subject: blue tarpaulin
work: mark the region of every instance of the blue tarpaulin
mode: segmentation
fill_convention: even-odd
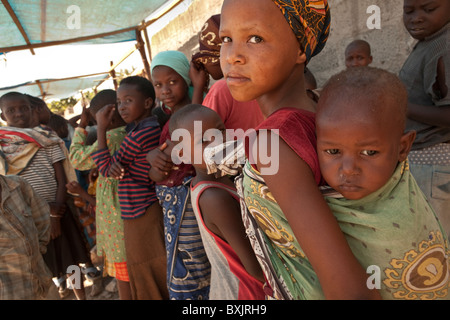
[[[173,1],[165,0],[129,0],[125,1],[117,0],[1,0],[0,9],[0,52],[6,52],[14,50],[47,45],[55,42],[83,40],[84,43],[113,43],[132,40],[136,39],[135,29],[142,21],[165,5]]]
[[[94,76],[65,79],[46,79],[25,83],[10,87],[0,88],[0,96],[11,91],[15,91],[28,94],[33,96],[42,97],[41,90],[46,93],[46,98],[53,99],[63,99],[69,96],[77,94],[79,91],[97,86],[101,80],[108,78],[108,74]]]
[[[101,46],[106,44],[131,43],[137,39],[137,33],[144,29],[150,24],[183,1],[179,0],[80,0],[0,0],[0,67],[16,66],[13,55],[15,51],[26,50],[33,53],[35,57],[48,47],[57,45],[64,48],[71,44],[85,45],[90,44]],[[45,76],[32,77],[37,68],[46,68],[42,65],[34,65],[22,72],[30,78],[21,80],[19,84],[12,82],[10,78],[1,74],[0,96],[8,91],[17,91],[51,99],[65,98],[85,89],[97,86],[101,80],[108,77],[108,73],[91,77],[73,75],[65,75],[69,78],[56,79]],[[67,66],[79,65],[80,69],[95,60],[94,52],[86,51],[87,57],[79,55],[76,61],[66,61],[66,54],[55,54],[49,66],[55,70],[55,64],[61,64],[63,69]],[[117,60],[112,57],[117,52],[109,52],[102,59],[98,66]],[[97,67],[89,73],[100,73],[109,69],[105,68],[99,71]],[[88,50],[93,50],[90,46]]]

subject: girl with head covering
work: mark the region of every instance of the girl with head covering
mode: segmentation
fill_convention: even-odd
[[[306,94],[304,75],[305,66],[311,58],[319,53],[325,45],[330,25],[330,11],[326,1],[286,0],[225,0],[222,8],[220,34],[222,40],[221,55],[221,67],[233,97],[239,101],[257,100],[265,119],[257,128],[255,136],[249,136],[243,173],[237,180],[237,186],[242,200],[244,223],[267,280],[267,291],[271,297],[281,299],[368,299],[381,297],[376,290],[369,290],[366,284],[367,274],[353,254],[338,224],[319,189],[322,180],[316,150],[315,125],[315,104]]]
[[[164,228],[167,257],[167,282],[170,299],[179,300],[195,300],[208,299],[209,295],[211,268],[204,249],[195,215],[192,208],[190,197],[190,181],[195,174],[195,170],[192,165],[181,163],[175,166],[171,159],[172,146],[169,129],[170,117],[163,127],[160,139],[160,147],[148,152],[147,161],[152,165],[148,175],[156,184],[156,193],[164,215]],[[191,102],[190,93],[192,89],[189,73],[190,63],[184,54],[178,51],[165,51],[156,55],[152,62],[151,68],[152,78],[157,98],[169,109],[170,114],[174,114]]]

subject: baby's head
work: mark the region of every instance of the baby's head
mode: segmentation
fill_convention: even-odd
[[[31,124],[32,120],[32,112],[30,102],[28,98],[24,94],[17,92],[10,92],[3,95],[0,99],[1,118],[6,122],[8,126],[12,127],[23,128],[29,128]]]
[[[169,131],[173,142],[179,141],[182,136],[182,141],[176,145],[176,152],[181,151],[180,155],[184,163],[191,163],[197,170],[206,168],[203,156],[204,149],[213,143],[216,144],[222,143],[224,138],[225,127],[221,118],[214,110],[198,104],[189,104],[172,115],[169,125]]]
[[[117,94],[115,90],[110,89],[106,89],[97,93],[91,100],[89,108],[89,112],[92,118],[96,119],[97,112],[105,106],[111,104],[116,105],[117,101]],[[124,121],[121,117],[118,111],[117,107],[110,125],[107,129],[109,130],[125,125]]]
[[[404,0],[403,13],[403,20],[405,27],[412,37],[420,41],[432,35],[438,31],[450,21],[450,0]]]
[[[155,98],[155,90],[152,83],[146,78],[138,76],[130,76],[122,80],[117,91],[117,101],[119,114],[126,123],[137,123],[151,115],[151,110],[153,109]]]
[[[360,39],[352,41],[346,48],[345,53],[345,63],[347,68],[351,67],[360,66],[367,66],[372,63],[373,59],[371,53],[371,48],[368,42]]]
[[[47,125],[49,122],[52,115],[51,111],[44,100],[38,97],[33,96],[26,94],[25,95],[28,99],[30,101],[30,105],[32,110],[32,116],[33,118],[30,125],[32,128],[41,124]]]
[[[348,199],[360,199],[372,193],[382,187],[390,179],[398,164],[406,159],[415,137],[415,131],[405,133],[405,128],[407,104],[407,93],[402,83],[397,76],[385,70],[369,67],[350,68],[332,77],[327,83],[322,92],[318,103],[316,116],[317,148],[321,170],[324,178],[329,185]]]

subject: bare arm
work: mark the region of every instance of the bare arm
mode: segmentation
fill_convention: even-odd
[[[446,127],[450,127],[450,105],[432,106],[427,106],[410,103],[408,105],[408,117],[419,122],[425,123],[430,125]],[[438,61],[436,75],[436,81],[433,86],[433,91],[438,95],[443,98],[448,97],[449,89],[447,86],[447,81],[445,73],[445,66],[442,56]]]
[[[431,125],[446,127],[450,127],[450,105],[442,106],[427,106],[408,103],[408,117],[413,120]]]
[[[264,281],[263,273],[254,253],[246,233],[242,220],[239,204],[239,202],[230,195],[227,191],[215,188],[211,188],[204,191],[200,199],[200,207],[203,219],[208,228],[231,246],[238,256],[248,273],[262,282]]]

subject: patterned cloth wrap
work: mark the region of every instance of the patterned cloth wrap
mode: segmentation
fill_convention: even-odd
[[[307,60],[316,55],[324,48],[330,31],[331,16],[328,4],[326,0],[273,0],[273,1],[281,11],[293,31],[306,54]]]
[[[368,196],[358,200],[348,200],[328,187],[321,187],[322,192],[338,222],[353,252],[363,267],[368,270],[368,282],[379,288],[383,299],[427,300],[434,299],[450,299],[450,256],[449,242],[436,216],[409,170],[408,161],[399,164],[390,180],[380,189]],[[231,144],[227,143],[205,151],[209,158],[206,162],[211,173],[220,174],[243,172],[234,179],[240,199],[243,222],[253,249],[266,277],[265,291],[269,298],[284,300],[297,299],[324,299],[321,287],[312,267],[304,254],[286,220],[278,217],[279,207],[259,173],[247,161],[243,168],[238,168],[243,160],[243,145],[238,143],[233,155],[229,153],[221,163],[213,163],[213,157]],[[291,260],[298,261],[298,265],[291,265]],[[222,172],[233,161],[237,162]],[[298,258],[290,259],[293,255]]]
[[[209,296],[211,271],[211,267],[205,251],[203,245],[200,233],[191,202],[190,191],[190,182],[193,177],[186,177],[181,185],[170,187],[163,185],[156,185],[156,191],[164,216],[164,233],[166,237],[165,242],[167,254],[167,280],[170,299],[175,300],[207,300]]]
[[[398,165],[394,174],[385,186],[368,196],[358,200],[350,200],[340,197],[324,196],[327,201],[343,232],[354,254],[364,269],[368,271],[368,283],[378,288],[383,299],[425,300],[450,298],[449,265],[449,247],[448,240],[426,199],[421,192],[410,172],[407,162]],[[310,263],[301,248],[279,207],[261,176],[247,162],[243,174],[237,181],[243,212],[244,224],[253,227],[247,231],[262,266],[275,299],[297,299],[316,300],[325,298],[318,279]]]

